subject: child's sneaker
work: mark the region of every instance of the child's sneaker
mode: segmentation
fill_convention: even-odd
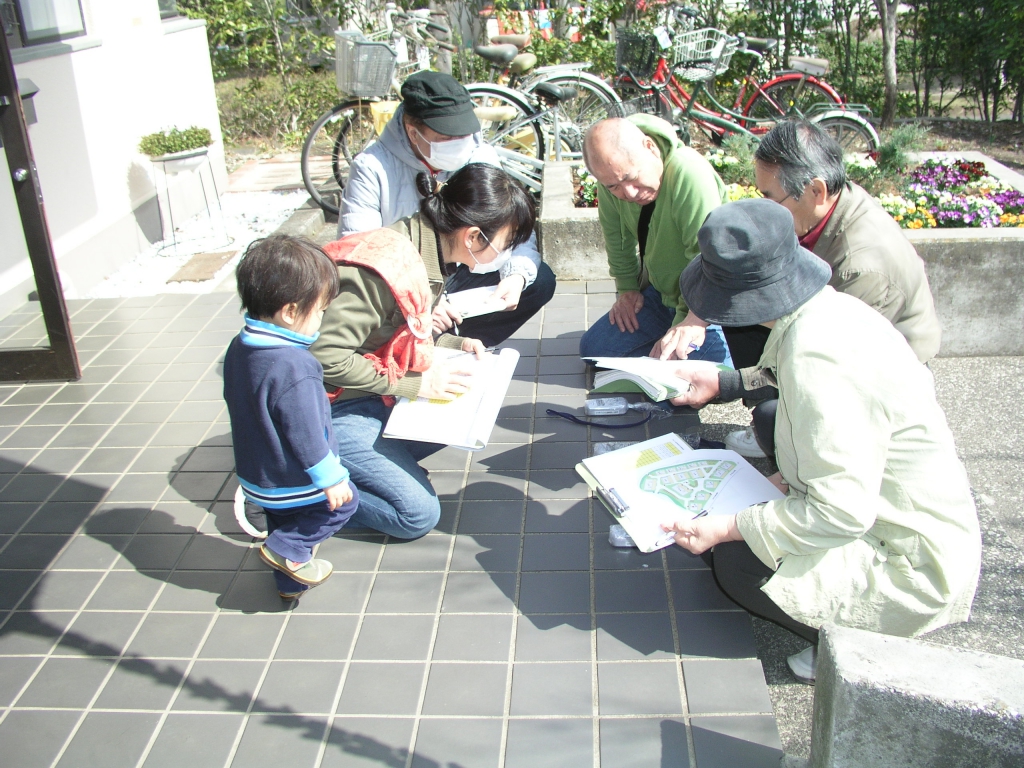
[[[266,515],[263,508],[250,501],[245,496],[242,488],[240,485],[236,491],[234,501],[234,512],[236,521],[245,533],[257,539],[264,539],[268,537]]]
[[[317,586],[327,580],[333,574],[333,566],[329,561],[321,559],[312,559],[304,563],[295,563],[272,551],[265,544],[260,547],[260,557],[269,566],[284,573],[299,583],[309,586]]]

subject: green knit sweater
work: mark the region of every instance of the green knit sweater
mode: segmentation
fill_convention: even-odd
[[[727,201],[725,186],[707,160],[681,142],[668,122],[654,116],[639,114],[628,118],[655,141],[662,154],[664,169],[656,204],[649,228],[643,273],[640,268],[637,231],[641,208],[639,204],[619,200],[603,187],[598,188],[599,219],[604,233],[610,273],[616,284],[617,291],[642,290],[649,283],[659,292],[665,305],[677,309],[673,325],[681,322],[689,311],[679,291],[679,277],[682,271],[699,252],[697,234],[709,212]]]

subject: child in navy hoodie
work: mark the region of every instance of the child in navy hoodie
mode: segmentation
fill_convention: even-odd
[[[260,551],[261,558],[274,570],[280,596],[288,601],[326,580],[334,569],[329,561],[313,558],[313,547],[332,536],[348,522],[358,506],[358,492],[348,483],[349,472],[339,461],[321,365],[307,349],[316,339],[324,311],[340,290],[336,267],[318,247],[301,239],[277,235],[252,243],[237,267],[237,284],[245,314],[245,329],[229,344],[224,363],[224,395],[230,415],[237,476],[246,498],[265,509],[268,536]]]

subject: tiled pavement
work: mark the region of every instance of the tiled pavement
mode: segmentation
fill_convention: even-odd
[[[42,766],[372,766],[394,768],[726,766],[736,768],[779,765],[778,736],[748,617],[720,594],[703,562],[675,548],[648,556],[611,549],[606,540],[609,519],[572,470],[597,441],[695,429],[694,417],[673,417],[638,429],[604,433],[545,416],[546,407],[579,408],[584,398],[584,375],[575,349],[579,333],[611,304],[610,284],[570,284],[511,342],[523,356],[489,448],[473,455],[449,448],[426,461],[445,511],[438,529],[416,542],[398,542],[367,531],[347,531],[321,547],[337,568],[334,578],[292,606],[278,600],[270,573],[234,525],[229,501],[236,486],[218,365],[223,350],[240,325],[236,298],[227,294],[70,302],[85,377],[72,384],[0,385],[0,761],[19,768]],[[3,345],[32,345],[43,337],[36,304],[0,322]]]

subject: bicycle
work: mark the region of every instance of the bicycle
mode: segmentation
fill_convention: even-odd
[[[767,85],[778,85],[775,94],[781,94],[783,88],[805,87],[811,76],[804,72],[783,74],[763,86],[757,84],[753,95],[747,102],[748,112],[737,111],[744,97],[742,91],[732,109],[720,103],[708,89],[708,82],[728,69],[733,55],[742,49],[747,54],[746,37],[732,36],[711,27],[677,33],[668,47],[663,35],[622,30],[617,40],[616,55],[618,74],[614,84],[624,97],[623,116],[634,111],[656,114],[675,124],[684,141],[689,144],[689,123],[704,130],[717,143],[730,134],[739,133],[756,138],[765,133],[777,122],[788,117],[804,117],[830,133],[847,152],[872,152],[878,147],[878,137],[873,127],[860,114],[868,108],[834,101],[813,103],[804,111],[798,99],[767,93]],[[768,116],[753,113],[763,100]],[[692,82],[692,93],[687,91],[679,80]],[[672,64],[663,53],[669,46],[672,51]],[[700,103],[703,95],[714,108]]]
[[[339,90],[349,98],[326,112],[315,121],[303,144],[300,159],[300,166],[303,182],[312,199],[327,212],[337,214],[351,160],[381,133],[399,103],[401,83],[412,72],[429,68],[438,51],[454,52],[456,47],[439,38],[451,35],[448,27],[433,21],[428,9],[401,13],[394,3],[387,3],[384,12],[384,30],[368,35],[355,31],[336,31],[336,79]],[[415,58],[409,55],[410,42],[415,50]]]

